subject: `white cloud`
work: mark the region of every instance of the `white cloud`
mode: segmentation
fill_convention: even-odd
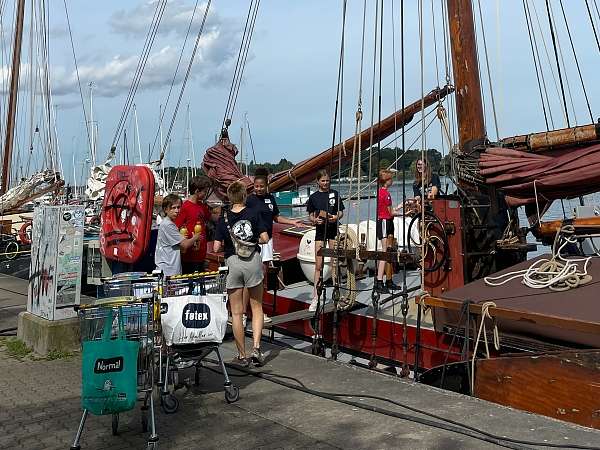
[[[113,30],[118,33],[131,36],[145,37],[149,29],[157,7],[158,0],[152,0],[141,3],[129,10],[119,10],[112,14],[109,22]],[[168,2],[163,12],[158,30],[158,34],[167,34],[174,33],[183,37],[187,31],[194,8],[195,2],[191,4],[181,0],[173,0]],[[206,6],[206,2],[200,2],[195,14],[191,30],[193,32],[199,29]],[[210,11],[208,15],[213,15]]]
[[[199,83],[203,85],[226,85],[230,83],[241,37],[241,24],[222,19],[211,9],[201,37],[188,83]],[[154,90],[170,86],[181,50],[184,35],[192,13],[193,5],[186,4],[180,0],[168,1],[161,24],[162,33],[174,32],[175,36],[170,39],[155,39],[154,48],[161,44],[161,48],[151,53],[147,61],[138,91]],[[92,81],[95,83],[94,96],[113,97],[125,94],[129,91],[139,59],[139,54],[125,53],[118,54],[107,60],[105,52],[99,56],[85,54],[78,57],[79,72],[82,88],[87,89],[87,84]],[[123,45],[122,48],[141,49],[145,35],[149,27],[157,0],[143,3],[128,11],[121,10],[111,16],[111,26],[117,31],[128,35],[127,43],[134,41],[137,45]],[[79,95],[76,72],[72,65],[53,65],[50,70],[52,91],[54,96]],[[195,30],[190,33],[175,81],[176,86],[180,85],[185,74],[205,7],[204,2],[196,12],[194,20]],[[8,67],[0,67],[0,77],[8,75]]]

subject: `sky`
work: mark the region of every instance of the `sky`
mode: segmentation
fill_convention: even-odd
[[[332,145],[336,99],[341,109],[335,140],[353,135],[362,69],[363,130],[379,117],[378,98],[380,91],[382,118],[401,107],[403,85],[407,105],[447,80],[449,49],[443,30],[445,10],[441,0],[404,0],[404,65],[401,58],[400,0],[384,0],[382,81],[373,60],[376,0],[349,0],[346,15],[342,94],[337,93],[342,21],[342,0],[262,0],[230,129],[231,138],[252,157],[247,130],[249,122],[256,161],[276,162],[283,157],[296,163]],[[48,21],[50,89],[52,93],[53,125],[65,179],[80,183],[91,158],[83,109],[90,122],[90,81],[93,85],[92,98],[98,163],[103,161],[113,141],[158,0],[66,1],[84,104],[79,91],[64,2],[55,0],[47,11]],[[546,130],[545,121],[523,8],[523,0],[474,0],[482,85],[485,103],[487,132],[490,139]],[[200,161],[205,149],[213,144],[223,119],[250,0],[213,0],[166,150],[167,165],[185,165],[188,158]],[[138,147],[133,110],[126,120],[127,154],[121,134],[117,157],[135,163],[146,159],[151,148],[155,160],[159,152],[159,117],[164,108],[163,136],[167,135],[190,55],[207,4],[206,0],[168,0],[135,99],[141,152]],[[562,1],[594,119],[600,109],[600,91],[594,77],[600,53],[584,0]],[[545,0],[528,0],[544,78],[541,82],[550,129],[566,127]],[[17,147],[20,167],[44,163],[41,139],[36,142],[31,130],[44,120],[39,112],[30,120],[27,67],[39,65],[29,57],[31,8],[29,1],[24,35]],[[559,1],[550,0],[571,125],[591,123]],[[0,77],[3,103],[0,113],[5,117],[6,85],[14,14],[8,5],[2,12]],[[405,135],[406,147],[418,148],[422,145],[448,152],[438,120],[428,128],[425,141],[421,140],[419,123]],[[589,2],[596,31],[600,34],[600,14],[595,1]],[[363,62],[361,66],[363,6],[367,4]],[[444,105],[449,112],[451,133],[455,135],[452,97]],[[181,50],[196,2],[197,8],[186,46]],[[422,36],[419,32],[419,7],[422,3]],[[175,67],[182,52],[181,66],[175,76]],[[167,97],[174,75],[175,81],[168,104]],[[493,106],[488,76],[493,86]],[[42,104],[39,94],[33,104]],[[33,135],[33,150],[27,155]]]

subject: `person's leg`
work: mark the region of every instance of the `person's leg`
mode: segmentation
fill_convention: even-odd
[[[247,289],[250,296],[250,305],[252,312],[252,322],[253,344],[254,349],[259,349],[260,345],[264,321],[262,305],[263,287],[262,282],[256,286]]]
[[[381,259],[382,260],[378,260],[377,279],[379,281],[383,281],[384,271],[385,273],[385,267],[386,263],[385,260]],[[380,240],[382,252],[387,250],[387,245],[388,239],[384,238]]]
[[[243,288],[236,288],[234,289],[228,289],[228,293],[232,318],[232,325],[235,342],[240,358],[246,358],[245,347],[245,341],[244,328],[242,323],[243,307]]]
[[[332,258],[331,261],[331,273],[332,281],[333,285],[337,285],[337,271],[338,261],[336,258]],[[330,249],[334,249],[336,245],[336,240],[334,239],[328,239],[328,246]]]
[[[374,285],[375,291],[384,294],[389,292],[384,286],[383,279],[385,271],[386,263],[384,259],[377,260],[377,274],[376,279]],[[381,248],[384,253],[387,249],[387,238],[382,238],[384,239],[380,239]]]
[[[324,246],[324,241],[315,241],[315,269],[313,281],[314,285],[313,298],[317,298],[317,286],[320,280],[321,275],[321,271],[323,264],[323,257],[318,255],[319,251]]]
[[[263,291],[266,291],[268,288],[268,268],[271,261],[263,261]],[[270,317],[265,313],[263,315],[263,319],[264,323],[269,323],[272,321]]]

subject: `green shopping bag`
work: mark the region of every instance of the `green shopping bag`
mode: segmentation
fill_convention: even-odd
[[[82,408],[96,415],[114,414],[134,408],[137,397],[137,362],[139,347],[139,342],[127,340],[124,333],[122,308],[119,308],[118,319],[118,334],[116,339],[111,340],[111,333],[113,318],[112,308],[105,319],[103,333],[101,340],[84,341],[82,359],[82,394],[81,398]]]

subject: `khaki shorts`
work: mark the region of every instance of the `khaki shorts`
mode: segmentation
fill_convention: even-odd
[[[227,258],[226,262],[228,269],[228,273],[226,281],[226,289],[249,288],[255,287],[263,282],[263,267],[261,253],[256,250],[250,259],[240,259],[237,255],[233,255]]]

